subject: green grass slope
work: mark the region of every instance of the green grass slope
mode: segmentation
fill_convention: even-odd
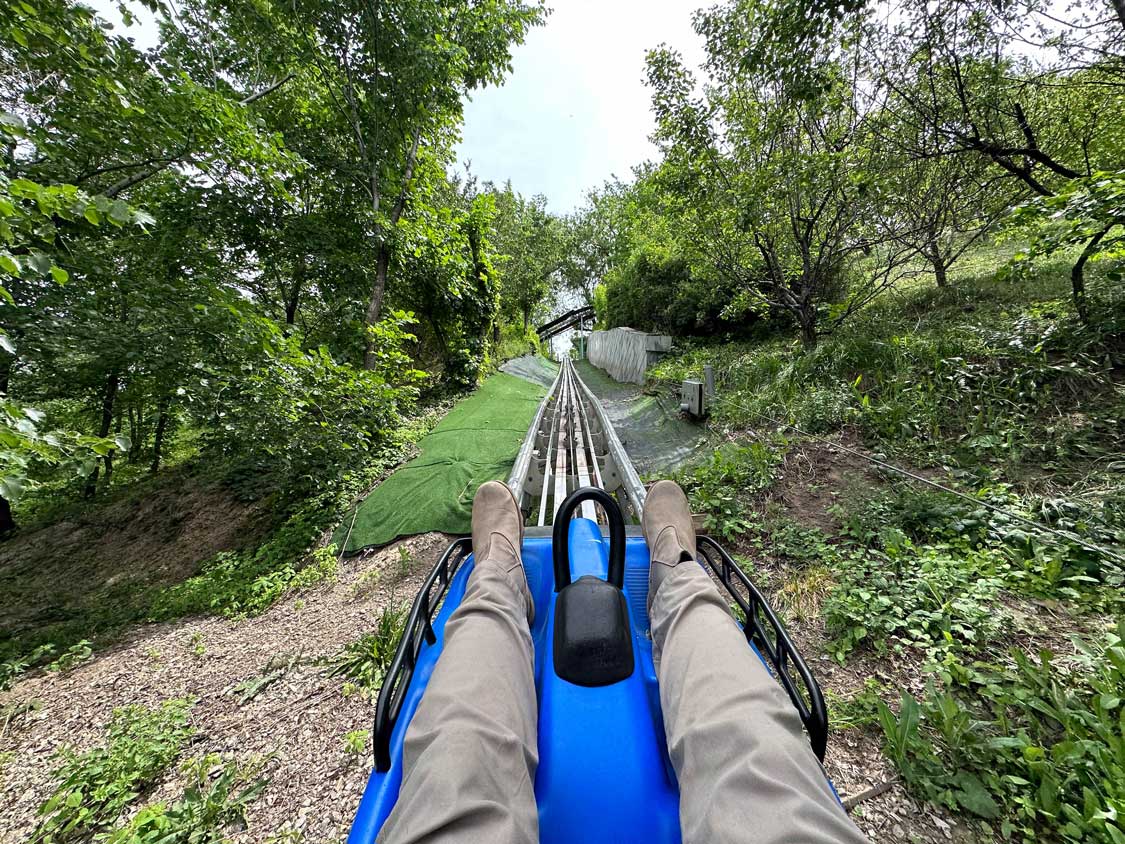
[[[1005,255],[983,249],[964,265],[952,288],[939,291],[920,279],[877,301],[808,354],[790,337],[767,336],[756,342],[687,344],[649,373],[658,384],[671,387],[706,363],[715,365],[720,389],[714,422],[732,442],[703,467],[680,476],[696,508],[776,603],[817,669],[828,694],[837,754],[866,745],[882,748],[910,792],[955,813],[969,840],[1125,842],[1125,567],[1125,299],[1105,260],[1092,271],[1098,306],[1088,327],[1075,320],[1068,296],[1067,265],[1044,268],[1030,281],[1014,283],[997,274]],[[969,495],[970,502],[889,473],[827,443],[838,443],[886,459]],[[867,788],[830,761],[830,771],[848,792]],[[883,764],[868,755],[854,768],[868,771]]]

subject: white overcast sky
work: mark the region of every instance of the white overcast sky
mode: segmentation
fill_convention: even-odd
[[[513,55],[513,70],[504,86],[479,90],[466,105],[463,141],[456,152],[459,167],[470,161],[472,172],[481,179],[501,183],[509,179],[523,195],[544,194],[553,210],[565,214],[581,204],[584,193],[614,176],[628,179],[632,167],[657,156],[648,138],[653,128],[649,92],[643,84],[645,51],[665,42],[682,52],[694,67],[702,58],[702,46],[691,27],[691,13],[709,0],[549,0],[554,9],[544,26],[534,29]],[[153,46],[157,37],[153,20],[136,4],[130,4],[142,21],[126,31],[141,48]],[[115,0],[85,0],[106,19],[120,27]]]
[[[463,141],[458,151],[459,162],[471,161],[472,170],[479,178],[500,182],[509,179],[521,194],[545,194],[553,211],[565,213],[580,205],[585,192],[615,175],[627,179],[632,167],[658,155],[648,138],[653,128],[649,90],[643,85],[645,52],[664,42],[681,51],[693,67],[702,59],[702,44],[691,28],[691,13],[707,0],[552,0],[553,12],[544,26],[531,31],[525,44],[514,51],[513,72],[502,87],[478,91],[467,105]]]

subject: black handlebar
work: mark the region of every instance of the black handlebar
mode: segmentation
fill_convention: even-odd
[[[609,521],[610,535],[609,563],[607,582],[619,589],[623,589],[625,550],[625,528],[623,516],[616,500],[603,489],[595,487],[585,487],[577,490],[567,497],[556,514],[553,525],[553,563],[555,578],[555,592],[560,591],[571,583],[569,552],[569,525],[573,514],[578,505],[587,500],[593,500],[603,508]]]

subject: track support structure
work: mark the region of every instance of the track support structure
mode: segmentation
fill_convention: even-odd
[[[604,489],[614,496],[627,520],[638,523],[643,509],[645,490],[601,404],[581,379],[569,359],[563,359],[557,377],[539,408],[518,455],[508,482],[521,506],[530,525],[545,526],[552,524],[559,507],[570,493],[582,487],[593,486]],[[600,517],[594,502],[584,502],[580,515],[593,520]]]

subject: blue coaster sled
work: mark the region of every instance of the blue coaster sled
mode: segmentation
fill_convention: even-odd
[[[558,511],[552,536],[526,536],[521,553],[536,612],[531,631],[535,650],[539,764],[535,784],[541,844],[620,844],[631,841],[680,843],[678,789],[667,751],[646,608],[650,553],[642,536],[628,536],[617,504],[603,489],[587,488],[574,492]],[[402,779],[402,742],[441,652],[446,622],[462,600],[473,563],[470,538],[455,540],[428,576],[413,604],[403,636],[377,702],[374,735],[375,764],[348,839],[348,844],[373,844],[397,799]],[[820,688],[763,596],[719,545],[707,537],[699,537],[699,560],[728,592],[749,643],[782,684],[800,714],[817,758],[823,759],[827,740],[827,715]],[[610,538],[590,519],[570,519],[579,503],[592,498],[604,507],[609,523]]]

